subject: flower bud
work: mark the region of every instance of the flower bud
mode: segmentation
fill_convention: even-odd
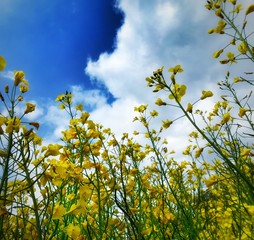
[[[5,89],[5,93],[7,93],[8,95],[9,91],[9,86],[7,84],[4,89]]]

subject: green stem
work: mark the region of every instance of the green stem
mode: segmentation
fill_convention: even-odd
[[[26,175],[26,179],[29,187],[30,195],[32,199],[33,204],[33,208],[35,216],[36,221],[37,239],[39,240],[43,240],[41,225],[40,220],[39,208],[35,194],[34,187],[34,183],[31,178],[30,175],[30,173],[27,164],[30,160],[29,158],[30,154],[29,143],[27,143],[28,150],[28,156],[25,156],[24,150],[24,146],[21,146],[21,151],[23,163],[24,169]],[[22,141],[21,139],[20,143]]]
[[[239,30],[235,25],[234,23],[224,11],[222,9],[222,13],[224,17],[232,28],[233,28],[236,33],[241,41],[245,43],[247,50],[251,56],[252,57],[246,56],[252,61],[254,61],[254,54],[249,45],[246,38],[244,37],[243,36],[241,32]]]
[[[6,206],[7,198],[8,177],[9,164],[10,160],[12,147],[13,141],[13,133],[9,133],[7,150],[7,154],[6,161],[4,165],[4,169],[3,174],[1,181],[0,188],[0,195],[2,199],[3,197],[3,206]],[[0,217],[0,238],[1,240],[4,236],[3,228],[4,224],[4,220],[5,216],[4,215]],[[2,193],[3,191],[3,195]]]

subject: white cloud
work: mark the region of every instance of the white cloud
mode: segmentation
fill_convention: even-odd
[[[145,85],[145,77],[151,74],[153,70],[164,65],[169,67],[179,63],[182,64],[186,71],[186,78],[192,81],[200,81],[205,77],[208,72],[211,73],[215,67],[211,58],[212,52],[209,48],[207,32],[208,26],[205,14],[198,14],[201,10],[200,4],[194,3],[187,1],[172,2],[164,0],[149,2],[144,5],[144,1],[131,1],[122,0],[119,5],[125,14],[125,20],[123,25],[118,32],[116,42],[116,49],[112,54],[102,53],[97,61],[88,60],[86,71],[91,77],[97,81],[102,82],[116,98],[129,97],[149,101],[147,92],[149,91]],[[188,9],[192,11],[183,10],[184,4],[188,4]],[[206,9],[202,8],[202,12],[206,13]],[[195,13],[195,17],[193,19],[193,13]],[[197,22],[197,18],[202,22]]]
[[[153,5],[146,4],[146,6],[141,5],[141,1],[120,1],[120,6],[125,14],[125,22],[118,32],[116,42],[116,49],[112,54],[104,53],[100,55],[98,61],[94,62],[90,60],[87,65],[86,72],[92,77],[96,78],[96,80],[104,83],[109,90],[116,98],[129,97],[140,99],[146,97],[145,85],[144,78],[155,68],[160,67],[163,61],[160,60],[159,51],[162,51],[159,45],[163,38],[161,35],[167,33],[165,22],[169,25],[174,26],[176,21],[174,7],[160,0],[160,5],[152,4]],[[167,9],[172,9],[165,17],[157,15],[162,15],[161,10],[165,4],[166,4]],[[159,28],[161,23],[166,29]],[[157,11],[153,10],[158,7]]]
[[[209,38],[207,31],[210,27],[210,22],[206,20],[209,15],[208,11],[203,7],[203,3],[196,3],[184,0],[178,2],[165,0],[150,1],[134,0],[136,1],[120,0],[119,6],[125,15],[125,20],[116,37],[116,50],[112,53],[102,53],[97,61],[89,60],[85,70],[93,80],[104,84],[108,89],[117,99],[112,106],[106,105],[102,105],[94,110],[91,115],[96,120],[109,127],[119,135],[123,132],[132,132],[134,127],[130,121],[133,114],[133,107],[138,104],[145,103],[152,105],[156,98],[162,94],[153,94],[151,90],[146,85],[145,78],[158,68],[165,64],[166,69],[179,63],[184,67],[185,71],[180,78],[184,82],[191,86],[190,101],[194,101],[200,97],[202,88],[206,89],[212,86],[205,86],[209,81],[216,82],[220,80],[223,76],[224,72],[223,68],[212,59],[212,52],[217,49],[218,43]],[[175,130],[171,130],[173,142],[178,143],[182,143],[185,136],[179,134],[183,121],[180,125],[176,124]],[[161,113],[162,117],[166,118],[173,119],[172,110],[168,109]],[[155,125],[159,125],[160,121],[156,120]],[[212,73],[216,71],[215,75]]]
[[[62,138],[62,131],[64,131],[68,126],[70,117],[68,115],[66,111],[61,111],[56,105],[51,103],[52,104],[47,107],[47,112],[41,120],[40,122],[47,127],[47,131],[43,133],[45,141],[44,144],[59,142],[60,138]]]
[[[154,26],[160,26],[156,28],[159,33],[161,37],[162,36],[165,35],[162,33],[165,33],[171,29],[176,29],[177,25],[178,25],[177,10],[172,1],[171,3],[168,1],[158,1],[157,6],[156,4],[154,15],[152,15],[153,17]]]
[[[120,137],[123,132],[126,132],[131,133],[135,130],[136,130],[138,126],[134,123],[132,122],[135,115],[133,106],[137,105],[139,103],[134,100],[135,99],[127,98],[122,98],[112,104],[112,106],[108,105],[105,105],[100,108],[98,108],[91,113],[91,118],[96,122],[101,124],[105,127],[107,128],[108,127],[112,128],[114,132],[115,132],[117,137]]]
[[[0,76],[4,77],[2,78],[8,79],[14,81],[14,71],[4,71],[0,73],[1,75]]]
[[[100,108],[100,107],[105,105],[107,103],[107,99],[103,92],[97,89],[91,90],[86,90],[81,87],[81,86],[73,85],[75,86],[71,86],[71,91],[73,95],[73,103],[76,104],[82,103],[86,107],[94,109]]]

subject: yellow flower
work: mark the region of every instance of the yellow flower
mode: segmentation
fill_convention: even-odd
[[[220,60],[221,65],[222,64],[226,64],[229,63],[229,59],[223,59],[225,60]]]
[[[37,105],[27,102],[26,105],[26,109],[24,113],[25,114],[27,114],[34,111],[36,106]]]
[[[190,103],[188,103],[187,107],[186,112],[192,113],[193,107],[194,106]]]
[[[33,139],[33,143],[37,145],[40,145],[41,147],[42,143],[42,138],[36,135],[35,135]]]
[[[185,95],[187,87],[185,86],[187,85],[180,85],[177,90],[179,93],[179,94],[181,97]]]
[[[238,14],[243,8],[242,9],[242,4],[238,4],[232,12],[234,12]]]
[[[245,114],[247,111],[247,109],[240,107],[239,110],[238,116],[242,118]]]
[[[170,120],[166,120],[161,122],[163,122],[162,126],[164,126],[162,127],[166,129],[170,127],[170,126],[173,122]]]
[[[194,131],[192,131],[189,135],[189,136],[197,139],[198,137],[198,132]]]
[[[169,69],[168,72],[173,72],[173,74],[175,74],[180,73],[184,71],[181,66],[182,65],[177,65],[174,67]]]
[[[165,217],[164,222],[166,220],[165,224],[166,223],[168,223],[166,222],[171,221],[175,219],[175,216],[166,208],[164,211]]]
[[[241,81],[239,77],[235,77],[233,81],[235,82],[233,83],[236,83]]]
[[[75,107],[77,111],[82,111],[83,109],[83,105],[81,104],[79,104]]]
[[[17,86],[21,83],[25,76],[25,73],[22,71],[15,71],[14,74],[14,85]]]
[[[183,96],[185,95],[187,87],[184,84],[182,85],[176,83],[174,86],[174,89],[173,87],[172,92],[174,93],[169,95],[169,99],[174,99],[180,102]]]
[[[245,148],[241,150],[241,156],[243,157],[252,155],[251,154],[251,150],[247,148]]]
[[[6,62],[4,58],[0,55],[0,71],[3,71],[6,66]]]
[[[219,50],[215,52],[214,52],[213,56],[214,58],[218,58],[223,51],[223,49],[221,49]]]
[[[21,93],[25,93],[25,92],[29,91],[29,87],[26,85],[21,84],[20,87],[20,91]]]
[[[202,100],[206,98],[214,96],[212,95],[214,94],[210,91],[202,91],[202,96],[199,98]]]
[[[209,188],[214,185],[218,183],[218,176],[217,175],[213,175],[211,176],[210,177],[210,178],[206,180],[205,181],[206,186]]]
[[[222,118],[221,124],[225,124],[225,123],[229,122],[229,121],[231,117],[229,111],[227,114],[226,112],[223,116],[223,120]]]
[[[208,34],[210,34],[214,33],[214,29],[213,28],[208,30]]]
[[[236,40],[235,39],[234,37],[230,42],[231,45],[235,45]]]
[[[227,0],[234,5],[236,4],[236,0]]]
[[[150,112],[151,116],[154,117],[158,116],[158,112],[155,110],[154,110]]]
[[[85,124],[90,115],[88,112],[83,112],[81,116],[81,123],[84,124]]]
[[[164,67],[163,65],[162,67],[153,72],[154,77],[155,76],[158,75],[162,75]]]
[[[248,209],[249,214],[253,215],[254,217],[254,206],[253,205],[249,205],[247,206],[246,207],[247,211]]]
[[[195,154],[195,158],[201,157],[200,156],[204,149],[202,148],[198,148],[200,149],[196,150]]]
[[[225,21],[221,20],[219,20],[218,23],[217,27],[213,29],[214,32],[220,34],[224,34],[224,29],[227,24]]]
[[[61,110],[65,109],[65,105],[64,104],[60,104],[59,107]]]
[[[221,7],[221,1],[219,1],[215,3],[214,6],[216,9],[220,9]]]
[[[62,94],[58,96],[55,100],[56,101],[61,101],[65,98],[65,94]]]
[[[158,98],[155,103],[155,104],[159,106],[166,105],[167,105],[167,103],[161,100],[163,99],[159,98]]]
[[[61,150],[59,149],[63,147],[62,146],[58,144],[49,144],[48,147],[47,152],[46,150],[45,156],[56,156],[60,154],[59,150]]]
[[[250,4],[252,5],[249,5],[247,9],[245,14],[247,15],[254,11],[254,4]]]
[[[64,215],[66,211],[63,205],[57,204],[54,208],[52,219],[54,220],[61,219],[63,215]]]
[[[150,227],[142,231],[142,234],[146,236],[147,234],[149,236],[151,233],[153,229],[154,228]]]
[[[7,121],[6,133],[12,133],[14,131],[18,132],[20,128],[20,124],[21,122],[19,118],[15,117],[13,118],[9,118]]]
[[[152,78],[147,77],[146,80],[149,87],[152,87],[154,83],[154,80],[150,79]]]
[[[221,8],[219,8],[215,11],[215,15],[223,19],[224,18],[223,13]]]
[[[141,105],[138,107],[134,107],[134,111],[141,112],[139,113],[144,113],[146,110],[148,106],[147,104],[145,105]]]
[[[135,208],[131,207],[129,208],[132,214],[134,214],[138,212],[138,208]]]
[[[79,204],[73,204],[68,212],[65,213],[65,215],[70,214],[74,214],[75,215],[80,214],[84,212],[84,209],[81,208],[83,207]]]
[[[235,55],[233,53],[229,52],[227,54],[228,59],[231,63],[235,62],[236,63]]]
[[[243,41],[238,47],[238,51],[243,54],[246,54],[247,50],[247,47],[245,43]]]

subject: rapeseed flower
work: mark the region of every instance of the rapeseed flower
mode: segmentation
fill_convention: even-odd
[[[6,62],[4,58],[0,55],[0,71],[3,71],[6,66]]]
[[[15,71],[14,74],[14,85],[17,86],[24,80],[25,74],[23,71]]]
[[[175,67],[171,68],[168,69],[168,72],[172,72],[174,74],[180,73],[184,71],[181,66],[182,65],[176,65]]]
[[[162,124],[163,128],[165,128],[166,129],[170,127],[173,122],[174,121],[168,120],[163,121],[165,120],[161,121],[164,123]]]
[[[212,95],[214,94],[210,91],[209,90],[207,91],[203,90],[205,91],[202,91],[202,97],[201,95],[200,99],[203,100],[206,98],[214,96]]]
[[[247,15],[251,13],[252,12],[254,12],[254,4],[250,4],[252,5],[249,5],[247,9],[246,10],[246,11],[245,15]]]
[[[27,114],[34,111],[36,106],[37,105],[27,102],[26,105],[26,111],[25,109],[24,114]]]
[[[155,104],[159,106],[166,105],[168,104],[165,102],[160,98],[158,98],[155,103]]]
[[[240,107],[239,110],[238,116],[242,118],[246,113],[248,110],[248,109]]]
[[[242,42],[238,47],[238,51],[243,54],[246,54],[247,52],[247,46],[245,42]]]
[[[188,103],[187,107],[186,112],[192,113],[193,107],[194,106],[190,103]]]
[[[242,9],[243,11],[242,5],[243,4],[238,4],[232,12],[233,13],[237,13],[238,14]],[[245,12],[247,13],[247,11]],[[248,9],[247,8],[247,10],[248,10]],[[246,14],[246,15],[247,15],[248,14]]]
[[[221,49],[219,50],[215,52],[214,52],[213,56],[214,58],[218,58],[221,54],[223,51],[223,49]]]
[[[63,147],[62,146],[58,144],[49,144],[47,148],[47,150],[45,154],[45,156],[56,156],[60,154],[59,150]]]
[[[52,219],[55,220],[59,219],[60,220],[66,212],[66,210],[64,206],[58,203],[54,208],[53,215],[52,214]]]
[[[19,118],[17,117],[13,117],[15,118],[9,118],[6,123],[7,124],[6,128],[5,132],[6,130],[6,133],[10,133],[14,131],[17,132],[19,131],[21,122]]]
[[[230,113],[228,112],[224,114],[222,119],[221,124],[225,124],[225,123],[229,122],[229,121],[231,118]]]

